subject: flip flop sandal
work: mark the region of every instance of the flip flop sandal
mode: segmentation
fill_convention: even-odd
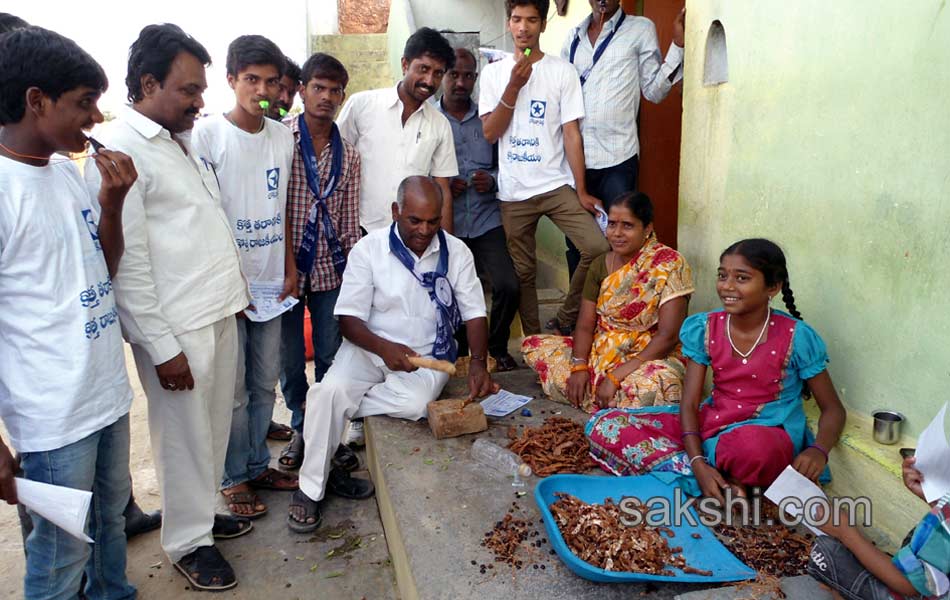
[[[214,539],[231,539],[240,537],[250,532],[253,528],[253,523],[245,517],[236,517],[216,514],[214,518],[214,523],[212,533]]]
[[[215,546],[202,546],[184,557],[173,566],[186,578],[194,589],[205,591],[223,591],[237,587],[237,580],[232,568],[220,553]]]
[[[268,429],[267,438],[276,441],[288,441],[292,439],[294,431],[293,429],[286,425],[271,421]]]
[[[268,468],[258,477],[247,482],[252,488],[280,491],[295,491],[299,486],[297,477],[272,468]]]
[[[268,508],[258,511],[245,514],[236,512],[231,509],[229,505],[245,505],[250,506],[253,511],[257,505],[262,503],[258,495],[253,492],[239,492],[227,493],[222,490],[221,493],[227,501],[229,513],[236,518],[252,520],[257,519],[268,513]]]
[[[308,497],[302,492],[298,490],[293,496],[288,508],[301,507],[305,509],[303,517],[303,521],[298,521],[289,513],[287,517],[287,523],[290,530],[295,533],[304,534],[312,533],[319,527],[322,521],[322,515],[319,506],[319,502],[313,500]],[[305,521],[310,518],[316,519],[312,524]]]
[[[288,470],[294,470],[299,469],[302,463],[304,452],[304,441],[302,435],[295,431],[289,443],[283,449],[280,454],[278,461],[281,467]]]

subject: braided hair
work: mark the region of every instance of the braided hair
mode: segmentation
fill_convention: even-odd
[[[738,241],[727,248],[720,256],[720,262],[726,255],[738,255],[743,257],[751,267],[759,271],[763,274],[766,286],[781,284],[782,299],[789,313],[797,319],[802,320],[802,317],[795,304],[794,295],[789,283],[789,277],[784,253],[778,245],[769,240],[761,238],[752,238]]]

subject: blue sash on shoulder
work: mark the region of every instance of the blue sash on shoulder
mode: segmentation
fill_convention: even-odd
[[[299,128],[299,143],[309,188],[315,199],[310,211],[303,238],[296,257],[297,270],[306,275],[312,271],[316,254],[316,246],[319,234],[317,223],[319,219],[332,257],[334,267],[338,274],[342,275],[346,262],[346,258],[336,234],[326,201],[334,192],[341,176],[343,157],[343,142],[336,123],[332,125],[330,146],[331,150],[331,167],[326,189],[321,192],[320,186],[318,160],[303,113],[298,120]]]
[[[436,271],[426,272],[420,277],[415,271],[415,261],[406,246],[399,238],[396,232],[396,226],[394,222],[390,227],[389,242],[390,250],[402,264],[406,267],[428,292],[430,298],[438,310],[439,321],[432,353],[435,358],[455,362],[458,355],[458,349],[454,336],[462,321],[460,311],[454,296],[454,291],[446,276],[449,256],[446,238],[442,229],[438,231],[440,245],[438,262]]]

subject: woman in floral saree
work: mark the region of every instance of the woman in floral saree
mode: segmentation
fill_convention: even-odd
[[[607,236],[612,250],[593,261],[589,270],[574,338],[551,335],[531,335],[523,341],[522,350],[526,363],[538,373],[544,392],[555,401],[569,403],[591,413],[606,407],[632,408],[679,403],[685,369],[678,342],[678,331],[686,315],[688,297],[694,290],[689,266],[678,252],[658,242],[653,231],[653,207],[648,197],[641,193],[629,193],[614,200],[608,216]]]

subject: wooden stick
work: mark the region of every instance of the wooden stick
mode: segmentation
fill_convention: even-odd
[[[407,358],[411,364],[418,367],[431,369],[447,373],[451,376],[456,374],[456,368],[454,364],[447,361],[423,357],[411,356]]]

